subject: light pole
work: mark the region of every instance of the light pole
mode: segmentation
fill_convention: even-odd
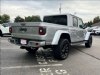
[[[74,12],[74,16],[75,15],[78,13]]]
[[[59,11],[61,15],[61,4],[60,2],[60,6]]]

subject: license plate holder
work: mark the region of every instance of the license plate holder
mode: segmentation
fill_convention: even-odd
[[[22,40],[21,38],[20,43],[24,45],[27,44],[27,40],[23,39]]]

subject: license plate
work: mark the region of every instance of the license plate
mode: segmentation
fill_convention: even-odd
[[[21,44],[27,44],[27,41],[23,39],[21,39]]]

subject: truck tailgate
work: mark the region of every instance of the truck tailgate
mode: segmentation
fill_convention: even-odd
[[[23,22],[19,23],[12,23],[12,33],[13,37],[21,38],[34,39],[41,39],[42,35],[41,37],[38,33],[39,29],[39,26],[41,26],[41,22]]]

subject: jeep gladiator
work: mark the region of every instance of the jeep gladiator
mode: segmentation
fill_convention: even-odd
[[[9,29],[12,35],[12,36],[13,37],[9,38],[9,42],[13,43],[14,44],[19,45],[21,49],[25,49],[29,52],[31,52],[35,53],[38,49],[39,47],[43,47],[44,49],[49,48],[51,48],[53,50],[53,54],[55,58],[63,60],[67,58],[69,53],[70,47],[71,45],[82,44],[84,43],[85,45],[85,47],[90,48],[92,44],[92,37],[90,32],[88,32],[84,29],[83,28],[83,23],[82,19],[73,15],[69,14],[61,14],[57,15],[52,15],[44,16],[43,21],[44,22],[25,22],[11,23],[11,25],[10,29]]]

